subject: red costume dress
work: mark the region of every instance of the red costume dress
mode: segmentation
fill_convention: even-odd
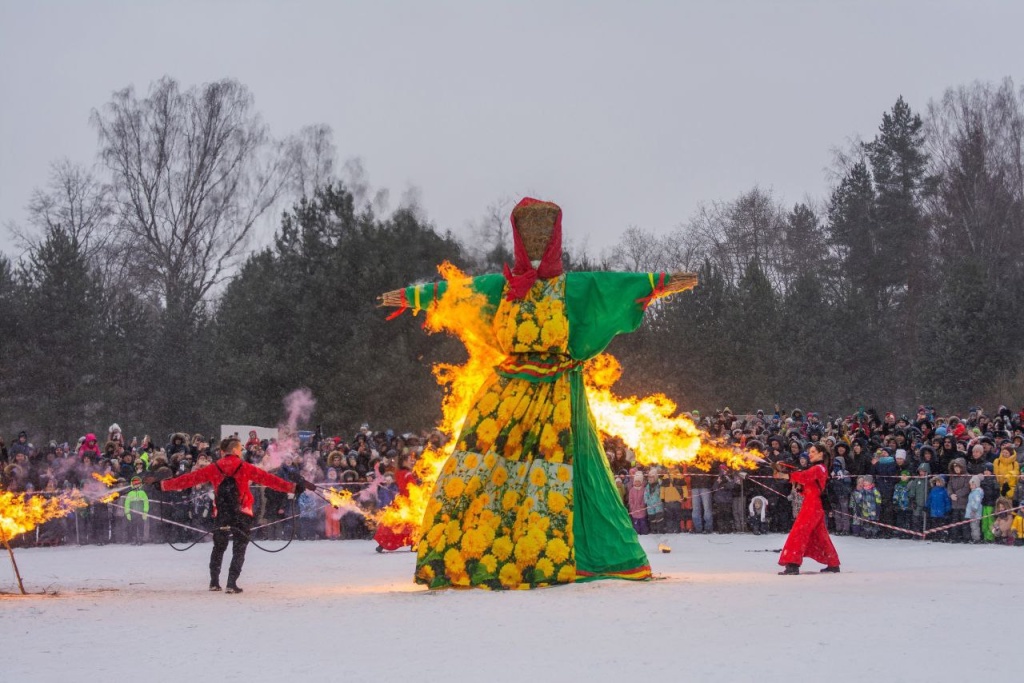
[[[412,534],[415,529],[415,525],[411,524],[392,526],[381,523],[377,528],[374,539],[383,549],[391,551],[412,545]],[[408,497],[408,490],[410,482],[414,482],[415,478],[411,470],[405,469],[400,469],[395,472],[395,481],[398,487],[398,497]]]
[[[840,563],[838,555],[827,532],[825,516],[821,501],[821,494],[825,487],[827,479],[825,467],[819,462],[804,470],[798,470],[790,473],[790,482],[804,486],[803,504],[787,539],[779,559],[779,565],[800,565],[804,557],[808,557],[829,567],[838,567]]]

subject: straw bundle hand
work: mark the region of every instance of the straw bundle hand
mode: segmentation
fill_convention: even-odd
[[[378,307],[401,307],[405,304],[403,297],[404,289],[397,289],[385,293],[377,297]]]

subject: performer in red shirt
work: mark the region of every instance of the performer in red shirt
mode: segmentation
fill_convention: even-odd
[[[241,593],[242,589],[236,584],[242,568],[253,522],[253,497],[248,484],[254,482],[284,493],[298,493],[304,490],[315,490],[315,485],[302,479],[297,484],[282,479],[241,460],[242,445],[238,437],[230,437],[221,442],[222,457],[213,463],[197,470],[160,482],[161,489],[165,491],[188,489],[202,483],[211,483],[215,492],[214,516],[218,527],[213,533],[213,547],[210,560],[210,591],[221,591],[219,577],[223,558],[229,538],[233,538],[232,555],[226,589],[226,593]],[[220,485],[228,478],[233,479],[234,484]]]
[[[840,563],[838,555],[827,532],[826,518],[821,499],[827,480],[827,472],[823,464],[825,453],[818,444],[810,444],[808,454],[811,465],[807,470],[798,470],[782,476],[803,487],[803,503],[784,546],[778,562],[786,568],[779,574],[786,575],[799,574],[803,558],[808,557],[827,566],[821,572],[838,573]]]

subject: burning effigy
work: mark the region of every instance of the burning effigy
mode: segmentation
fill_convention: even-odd
[[[554,204],[526,198],[512,211],[515,263],[503,273],[467,278],[450,266],[442,267],[443,282],[406,287],[382,295],[383,305],[427,312],[426,329],[455,332],[466,345],[470,358],[464,366],[436,365],[435,375],[448,389],[445,405],[445,430],[458,436],[445,451],[429,451],[417,467],[422,486],[410,486],[409,499],[393,507],[405,513],[407,524],[419,523],[415,580],[431,588],[466,587],[521,589],[602,578],[648,579],[652,572],[614,484],[585,388],[583,363],[598,356],[616,335],[637,329],[649,304],[658,298],[690,289],[698,282],[692,273],[562,272],[561,208]],[[702,448],[694,427],[692,443],[676,456],[679,461],[696,459]]]

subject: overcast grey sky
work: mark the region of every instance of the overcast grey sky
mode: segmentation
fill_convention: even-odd
[[[133,83],[143,94],[151,82],[168,73],[186,86],[234,76],[250,88],[274,135],[284,136],[311,122],[332,125],[340,159],[361,156],[373,186],[388,188],[395,199],[409,186],[419,187],[426,215],[439,227],[461,231],[499,197],[530,194],[561,203],[565,212],[566,238],[578,242],[586,235],[593,251],[612,245],[628,225],[665,233],[689,217],[701,201],[729,199],[759,183],[789,203],[827,195],[831,149],[856,134],[871,138],[883,114],[901,93],[918,112],[950,86],[1010,76],[1024,83],[1024,3],[1017,0],[846,2],[745,0],[706,2],[489,2],[112,1],[67,2],[0,0],[0,225],[22,220],[31,190],[44,184],[53,159],[93,162],[97,138],[88,121],[91,109],[103,105],[114,91]],[[11,251],[9,235],[0,227],[0,247]]]

